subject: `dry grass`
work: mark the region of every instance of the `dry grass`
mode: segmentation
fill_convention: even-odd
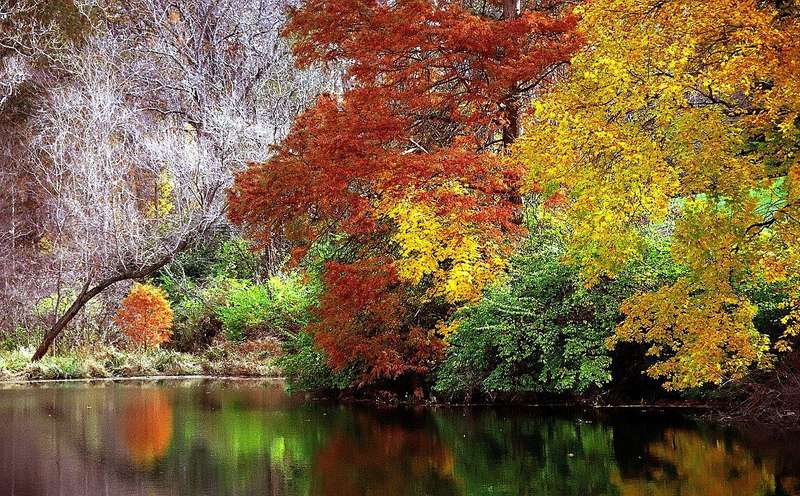
[[[37,362],[30,362],[33,348],[20,348],[10,351],[0,351],[0,380],[51,380],[120,377],[211,375],[215,376],[274,377],[281,375],[281,370],[271,364],[280,353],[280,345],[271,339],[257,342],[215,344],[195,354],[157,348],[146,350],[122,350],[111,347],[88,349],[77,349],[70,352],[47,356]]]

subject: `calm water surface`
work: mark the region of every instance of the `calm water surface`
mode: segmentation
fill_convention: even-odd
[[[404,495],[643,495],[715,496],[800,495],[800,438],[776,440],[757,432],[737,434],[673,415],[632,412],[547,412],[529,409],[441,409],[397,410],[324,404],[286,395],[280,382],[167,381],[3,387],[0,391],[0,495],[28,496],[51,495],[370,495],[381,496]]]

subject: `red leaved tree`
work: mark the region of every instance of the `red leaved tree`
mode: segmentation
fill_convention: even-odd
[[[229,198],[231,219],[262,240],[281,232],[297,245],[299,255],[321,238],[334,233],[345,239],[349,257],[328,263],[318,322],[312,329],[335,369],[356,364],[365,381],[423,372],[435,363],[443,344],[433,331],[438,321],[481,289],[494,273],[520,233],[519,170],[501,155],[520,134],[520,109],[531,96],[562,75],[571,54],[581,45],[575,31],[575,18],[558,2],[534,2],[526,9],[512,0],[503,4],[420,0],[310,0],[291,12],[286,34],[292,39],[299,64],[336,63],[347,65],[347,89],[343,94],[324,96],[298,119],[290,133],[268,162],[254,164],[237,177]],[[461,292],[458,285],[472,285],[476,291]]]

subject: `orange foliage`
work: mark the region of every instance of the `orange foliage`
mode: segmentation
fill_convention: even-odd
[[[156,346],[170,338],[173,314],[165,293],[162,289],[146,284],[135,283],[129,293],[123,300],[114,318],[114,322],[134,343],[145,346]]]
[[[359,494],[381,495],[420,494],[427,493],[419,487],[420,481],[428,481],[432,484],[455,485],[454,454],[440,438],[420,426],[400,425],[392,421],[376,422],[367,416],[357,417],[354,431],[358,433],[357,441],[352,438],[354,432],[346,430],[335,431],[323,449],[316,453],[312,465],[314,474],[311,493],[329,496]],[[348,464],[342,464],[342,460],[347,460]]]
[[[361,382],[368,383],[381,378],[396,378],[404,374],[425,374],[439,361],[443,348],[442,341],[434,337],[414,321],[408,306],[404,305],[406,288],[400,284],[395,269],[384,259],[368,259],[349,264],[328,262],[325,277],[326,292],[320,300],[320,321],[311,328],[315,334],[317,343],[328,353],[331,367],[337,372],[350,365],[357,365],[361,374],[359,378]]]

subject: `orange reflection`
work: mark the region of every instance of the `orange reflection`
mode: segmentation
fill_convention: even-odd
[[[719,440],[710,440],[695,432],[681,430],[667,429],[660,441],[651,443],[647,448],[647,453],[659,461],[658,467],[650,470],[647,478],[629,479],[622,479],[618,473],[613,473],[612,480],[619,489],[622,496],[653,496],[683,494],[695,494],[707,496],[738,496],[745,495],[764,496],[773,494],[775,489],[774,468],[770,462],[756,460],[750,452],[737,443],[727,444]]]
[[[794,496],[796,495],[800,495],[800,478],[791,476],[787,476],[780,479],[781,485],[783,490],[786,494]]]
[[[345,430],[337,431],[323,449],[316,454],[314,466],[315,475],[313,493],[334,496],[357,494],[376,496],[399,494],[427,493],[426,486],[439,488],[455,486],[453,454],[439,439],[424,429],[392,424],[379,424],[366,417],[358,419],[356,432]]]
[[[123,429],[128,452],[132,462],[138,466],[145,468],[151,467],[166,454],[171,442],[173,432],[172,417],[172,407],[165,393],[159,390],[144,390],[128,405],[122,417]]]

